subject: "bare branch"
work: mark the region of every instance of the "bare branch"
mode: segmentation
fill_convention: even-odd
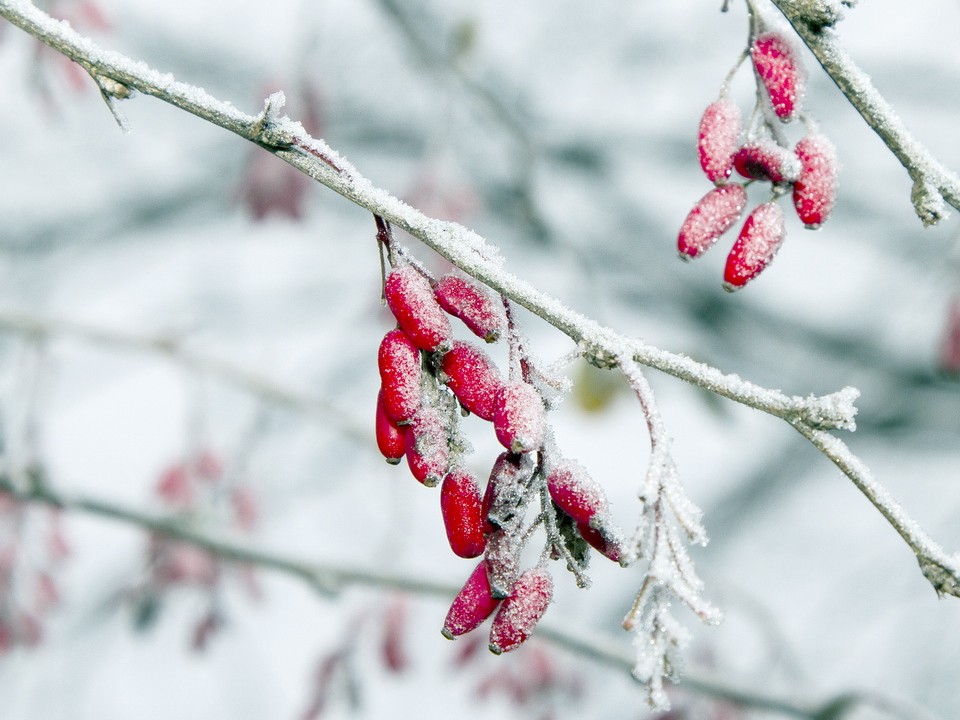
[[[791,24],[826,72],[849,101],[905,168],[913,181],[912,201],[917,214],[925,226],[934,225],[949,214],[947,204],[960,211],[960,177],[943,166],[909,131],[890,105],[873,85],[868,75],[859,68],[843,47],[832,25],[840,17],[830,12],[831,4],[822,0],[771,0]]]

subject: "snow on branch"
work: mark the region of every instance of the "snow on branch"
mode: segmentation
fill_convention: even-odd
[[[827,0],[771,0],[791,24],[826,72],[849,101],[905,168],[913,181],[912,200],[916,213],[925,226],[932,226],[948,215],[947,204],[960,211],[960,176],[944,167],[909,131],[890,105],[874,86],[868,75],[862,71],[843,47],[833,26],[842,16],[838,3]]]

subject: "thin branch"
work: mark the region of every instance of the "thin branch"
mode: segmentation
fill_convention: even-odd
[[[93,74],[162,100],[260,145],[360,207],[409,232],[460,269],[539,316],[580,345],[587,360],[600,367],[615,367],[618,358],[631,353],[634,361],[789,422],[816,445],[814,438],[830,438],[819,430],[854,429],[858,391],[850,387],[826,396],[791,396],[759,386],[679,354],[668,352],[603,327],[505,270],[500,253],[477,234],[456,223],[434,220],[373,185],[322,140],[312,138],[299,123],[277,115],[282,97],[275,94],[259,116],[251,116],[195,87],[152,69],[121,54],[99,48],[93,41],[76,33],[66,22],[58,21],[23,0],[0,0],[0,15],[30,34],[78,63]],[[865,92],[874,111],[870,116],[890,123],[907,165],[921,160],[916,171],[922,189],[945,183],[947,200],[960,202],[954,178],[909,137],[866,79],[832,40],[819,46],[808,24],[797,20],[817,48],[837,52],[838,66],[827,57],[825,67],[841,74],[851,67],[859,81],[850,86],[855,95]],[[923,568],[928,577],[948,574],[934,582],[939,591],[960,594],[960,575],[949,562]],[[917,559],[939,558],[944,552],[914,533],[921,548]],[[853,467],[843,464],[839,466],[856,484],[859,476]],[[796,2],[774,0],[786,12],[799,8]],[[830,28],[820,28],[819,36],[833,38]],[[884,517],[906,517],[901,511]],[[870,499],[885,504],[882,496]]]
[[[831,11],[832,5],[822,0],[771,0],[787,19],[827,73],[847,99],[902,164],[914,182],[912,196],[915,211],[925,226],[936,224],[948,214],[947,204],[960,211],[960,176],[944,167],[909,131],[890,105],[874,86],[868,75],[861,70],[842,45],[832,25],[841,17]]]
[[[49,486],[41,468],[34,466],[28,470],[23,482],[16,482],[10,475],[0,474],[0,492],[8,494],[18,501],[81,513],[139,528],[204,549],[224,560],[247,564],[302,580],[321,595],[333,597],[351,585],[398,590],[421,596],[449,599],[457,594],[458,588],[404,574],[341,567],[331,564],[293,558],[280,553],[261,550],[250,544],[219,536],[173,517],[152,514],[77,494],[67,495]],[[687,670],[684,676],[684,688],[695,693],[728,701],[744,707],[772,711],[791,717],[821,720],[823,710],[845,698],[848,703],[891,704],[887,700],[847,692],[819,705],[784,698],[731,684],[711,674]],[[572,628],[570,623],[555,623],[545,620],[538,624],[537,635],[547,641],[578,655],[629,673],[633,666],[633,656],[622,644],[598,634]]]

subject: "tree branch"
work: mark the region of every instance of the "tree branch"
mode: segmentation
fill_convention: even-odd
[[[832,25],[841,18],[838,14],[830,12],[832,5],[822,0],[771,0],[787,19],[827,73],[847,99],[906,169],[914,183],[911,197],[916,213],[925,226],[934,225],[948,215],[947,204],[960,211],[960,177],[943,166],[909,131],[890,105],[873,85],[868,75],[861,70],[842,45]]]
[[[498,251],[477,234],[456,223],[434,220],[375,186],[321,140],[312,138],[299,123],[278,115],[284,99],[281,92],[270,96],[260,116],[251,116],[193,86],[175,80],[121,54],[107,51],[23,0],[0,0],[0,15],[81,65],[104,87],[108,78],[118,98],[136,90],[158,98],[260,145],[360,207],[413,234],[440,255],[470,275],[536,314],[576,342],[588,360],[599,367],[615,367],[618,358],[630,355],[634,361],[789,422],[825,454],[826,429],[854,429],[858,391],[850,387],[827,396],[791,396],[747,382],[737,376],[619,334],[574,311],[506,270]],[[858,81],[851,86],[851,92],[866,92],[878,118],[889,120],[899,144],[907,150],[903,158],[909,162],[931,160],[884,108],[888,107],[843,52],[828,43],[823,48],[837,51],[842,62],[834,70],[840,72],[852,67]],[[937,561],[931,567],[926,560],[946,557],[941,549],[924,535],[913,534],[909,543],[938,591],[960,596],[960,573],[954,563]],[[914,170],[924,187],[945,183],[949,190],[956,179],[933,161]],[[916,526],[885,492],[867,495],[885,516]],[[841,470],[862,489],[863,464],[837,463]],[[777,0],[778,6],[796,10],[799,4]],[[818,32],[832,38],[829,27]],[[944,197],[955,198],[953,189]]]

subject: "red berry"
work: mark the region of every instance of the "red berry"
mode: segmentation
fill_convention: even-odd
[[[486,563],[480,562],[454,600],[448,611],[441,634],[450,640],[469,632],[479,626],[493,613],[500,601],[491,595],[487,574]]]
[[[751,143],[745,144],[736,151],[733,158],[734,166],[739,174],[746,178],[769,181],[775,183],[796,181],[801,171],[801,163],[795,154],[770,140],[761,140]]]
[[[837,178],[837,167],[836,152],[832,143],[824,135],[814,134],[803,138],[796,145],[795,152],[801,163],[800,175],[793,188],[793,202],[798,216],[808,228],[815,229],[825,222],[833,207],[836,198]]]
[[[620,531],[613,522],[609,514],[608,503],[602,488],[578,463],[567,461],[553,469],[547,476],[547,487],[551,498],[558,508],[574,520],[581,535],[585,541],[611,560],[619,561],[622,553],[622,540]]]
[[[377,444],[381,453],[390,464],[398,464],[404,455],[405,451],[405,440],[406,428],[398,425],[388,416],[383,405],[383,389],[378,393],[375,428]]]
[[[732,292],[742,287],[760,273],[771,261],[785,238],[785,231],[783,211],[775,202],[768,202],[758,206],[748,217],[727,258],[724,276],[724,289]]]
[[[501,335],[505,327],[505,316],[502,304],[481,286],[470,280],[454,274],[447,274],[439,279],[434,288],[434,293],[441,307],[448,313],[464,322],[473,333],[487,342],[495,342]]]
[[[505,529],[497,529],[487,537],[487,545],[485,553],[485,560],[491,596],[498,599],[507,598],[511,593],[520,573],[520,555],[523,548],[518,529],[514,527],[512,531]]]
[[[503,383],[497,368],[484,351],[464,342],[454,341],[452,349],[443,356],[442,369],[447,377],[447,385],[452,390],[463,407],[481,419],[489,421],[493,419],[496,406],[497,395]]]
[[[405,332],[416,347],[430,352],[444,351],[448,348],[452,335],[452,329],[448,319],[439,305],[428,280],[412,265],[405,265],[394,268],[387,276],[384,287],[386,300],[401,329]]]
[[[498,391],[496,407],[493,419],[495,432],[500,443],[513,453],[524,453],[533,451],[539,448],[543,441],[546,423],[544,406],[540,395],[532,385],[524,382],[518,382],[505,385]]]
[[[441,511],[449,544],[455,555],[465,558],[473,558],[482,554],[486,546],[486,540],[484,534],[484,518],[482,514],[480,492],[476,479],[465,471],[453,471],[444,478],[440,493]]]
[[[413,423],[407,429],[405,435],[405,453],[411,473],[420,482],[428,487],[436,486],[447,474],[449,469],[449,456],[448,433],[437,411],[431,408],[424,408],[414,419]]]
[[[523,573],[517,580],[510,596],[504,600],[495,617],[491,628],[489,649],[496,654],[510,651],[522,644],[530,635],[534,628],[545,612],[552,598],[553,590],[552,576],[543,568],[534,568]]]
[[[382,404],[387,415],[396,423],[409,422],[416,412],[420,404],[421,394],[420,377],[421,373],[420,354],[407,335],[398,328],[387,333],[381,342],[378,354],[378,363],[382,384]]]
[[[678,237],[678,249],[682,259],[695,258],[711,247],[721,235],[729,229],[740,217],[746,204],[747,197],[743,186],[739,184],[730,184],[716,187],[702,197],[688,214],[680,230]]]
[[[725,97],[722,97],[706,108],[699,125],[698,148],[700,164],[710,182],[718,183],[729,177],[733,169],[732,156],[736,150],[741,128],[741,112],[737,105]]]
[[[785,36],[777,32],[764,32],[757,36],[751,48],[751,55],[756,72],[767,92],[773,109],[777,116],[785,122],[795,119],[800,113],[806,78],[799,54],[793,43]]]

